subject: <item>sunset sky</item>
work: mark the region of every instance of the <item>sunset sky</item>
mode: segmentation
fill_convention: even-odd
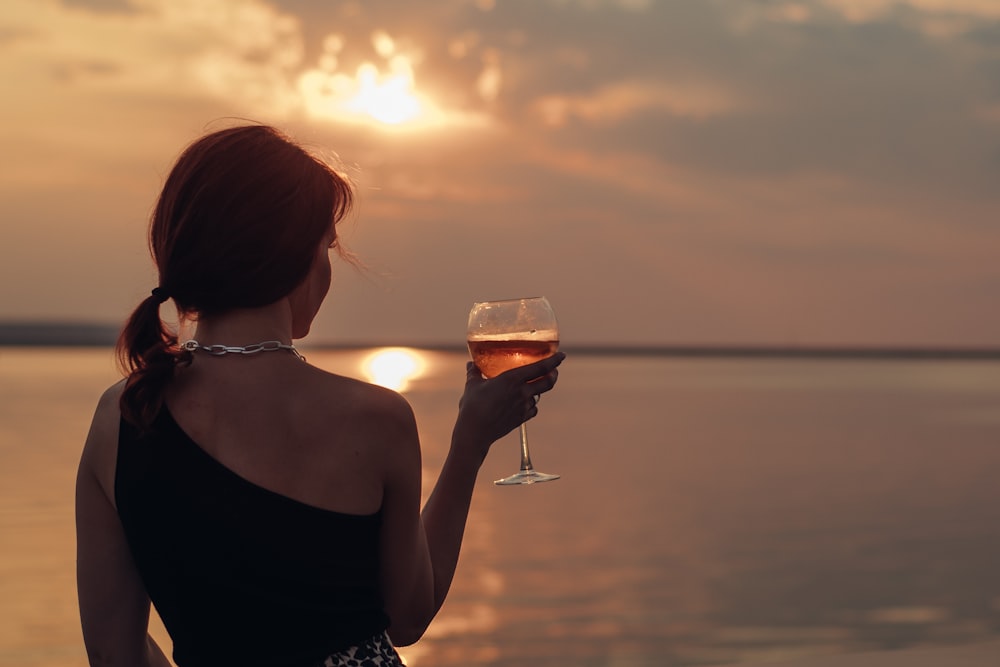
[[[1000,0],[393,0],[4,0],[0,16],[0,319],[120,322],[156,283],[145,241],[149,213],[171,163],[189,141],[238,117],[276,124],[312,149],[339,160],[358,186],[358,206],[341,233],[369,267],[335,266],[333,288],[309,341],[380,344],[462,343],[468,309],[476,300],[545,294],[559,313],[563,341],[570,344],[1000,345]]]

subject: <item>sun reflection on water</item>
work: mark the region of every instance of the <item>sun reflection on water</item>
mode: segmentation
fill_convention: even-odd
[[[391,347],[377,349],[363,359],[361,363],[361,369],[368,381],[381,386],[401,392],[407,391],[411,380],[418,378],[426,371],[427,361],[419,351],[409,348]]]

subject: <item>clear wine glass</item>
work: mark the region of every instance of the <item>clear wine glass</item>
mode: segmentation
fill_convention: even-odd
[[[559,340],[558,326],[553,309],[545,297],[525,298],[475,303],[470,311],[467,333],[468,345],[473,361],[484,377],[491,378],[505,371],[532,363],[553,355],[558,350]],[[538,472],[533,468],[529,453],[526,426],[523,422],[520,427],[521,461],[519,472],[494,482],[498,485],[530,484],[558,479],[560,475]]]

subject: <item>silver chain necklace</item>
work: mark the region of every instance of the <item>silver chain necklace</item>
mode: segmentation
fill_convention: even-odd
[[[288,350],[301,360],[305,361],[305,357],[291,344],[284,344],[277,340],[266,341],[245,346],[229,346],[220,344],[208,345],[202,345],[197,340],[191,339],[186,341],[181,345],[181,349],[192,352],[202,351],[214,356],[222,356],[228,354],[251,355],[266,352],[281,350]]]

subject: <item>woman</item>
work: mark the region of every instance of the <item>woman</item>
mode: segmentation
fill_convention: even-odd
[[[182,154],[167,180],[152,217],[150,239],[160,283],[132,314],[118,343],[128,377],[101,397],[83,453],[77,481],[78,585],[84,640],[92,665],[170,665],[147,631],[151,601],[172,637],[174,661],[181,667],[399,665],[394,646],[417,641],[445,600],[455,570],[477,472],[492,443],[537,413],[536,396],[553,388],[562,354],[485,381],[470,362],[448,456],[432,493],[421,512],[421,457],[415,420],[407,402],[395,392],[319,370],[301,359],[291,342],[306,335],[331,283],[330,250],[338,248],[336,225],[352,204],[352,189],[342,177],[271,127],[254,125],[229,128],[202,137]],[[193,339],[182,344],[160,321],[159,306],[172,298],[183,318],[197,323]]]

